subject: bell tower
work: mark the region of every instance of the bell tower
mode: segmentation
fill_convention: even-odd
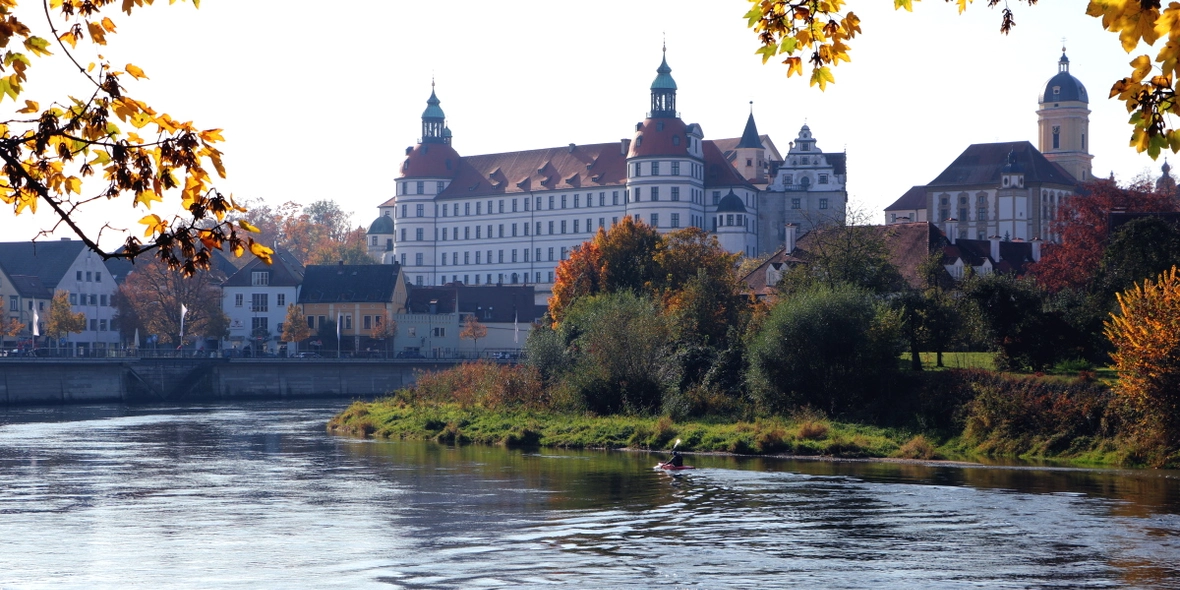
[[[1048,80],[1040,96],[1038,112],[1039,150],[1047,159],[1058,164],[1081,182],[1092,180],[1091,163],[1093,156],[1088,153],[1089,139],[1089,121],[1088,96],[1084,85],[1069,73],[1070,62],[1063,46],[1057,74]]]

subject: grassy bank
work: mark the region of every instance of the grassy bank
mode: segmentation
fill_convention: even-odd
[[[612,416],[603,417],[525,410],[491,410],[454,404],[407,404],[391,398],[374,402],[356,402],[329,422],[328,429],[331,433],[401,440],[432,440],[445,443],[613,449],[625,448],[655,450],[668,449],[676,438],[682,439],[681,448],[687,451],[750,454],[780,454],[845,457],[895,457],[921,459],[950,458],[939,454],[934,445],[924,437],[898,430],[833,422],[816,416],[802,415],[790,418],[770,418],[749,422],[694,421],[676,422],[666,417]]]

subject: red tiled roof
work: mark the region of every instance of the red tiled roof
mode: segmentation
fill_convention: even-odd
[[[631,144],[628,157],[671,156],[687,156],[689,144],[686,134],[687,126],[680,118],[649,118],[639,124]]]
[[[453,178],[461,156],[447,143],[420,143],[409,150],[400,170],[400,178]]]
[[[439,199],[452,199],[501,194],[518,194],[536,190],[555,190],[563,188],[591,190],[600,186],[625,184],[626,165],[620,142],[600,144],[581,145],[473,156],[461,158],[451,184],[439,195]]]

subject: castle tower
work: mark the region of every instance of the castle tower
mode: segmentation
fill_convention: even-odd
[[[767,170],[765,158],[765,150],[756,126],[752,111],[752,101],[751,110],[744,130],[739,143],[736,147],[734,166],[747,180],[755,184],[767,184],[766,174]]]
[[[1064,52],[1059,61],[1059,72],[1049,80],[1040,96],[1038,113],[1039,137],[1039,150],[1049,160],[1058,164],[1080,182],[1092,180],[1091,167],[1093,156],[1088,153],[1089,120],[1088,96],[1084,85],[1069,73],[1069,61]]]

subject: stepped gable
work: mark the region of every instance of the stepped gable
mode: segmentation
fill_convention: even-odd
[[[302,283],[305,269],[286,249],[277,249],[272,257],[272,264],[268,266],[263,262],[256,258],[232,275],[222,283],[222,287],[252,287],[253,271],[265,270],[270,271],[269,286],[297,286]]]
[[[705,163],[705,176],[704,183],[706,187],[729,186],[741,186],[756,192],[756,187],[735,170],[718,147],[713,141],[706,140],[701,142]]]
[[[81,241],[61,240],[59,241],[33,242],[16,242],[0,243],[0,266],[10,278],[19,275],[37,278],[44,287],[52,290],[58,285],[85,247]]]
[[[1011,142],[973,144],[961,153],[958,158],[931,182],[928,187],[973,185],[988,186],[999,186],[1001,170],[1008,164],[1008,157],[1010,153],[1014,155],[1016,162],[1025,173],[1025,186],[1038,183],[1057,184],[1074,187],[1076,180],[1059,165],[1048,160],[1027,141]]]
[[[298,301],[299,304],[342,302],[385,302],[392,301],[400,268],[400,264],[346,265],[310,265],[306,267]]]
[[[526,194],[533,191],[558,190],[563,188],[592,190],[604,186],[622,186],[626,179],[626,164],[619,142],[601,144],[580,145],[472,156],[461,158],[452,182],[438,197],[439,201],[495,195]]]
[[[926,187],[922,186],[913,186],[892,204],[885,208],[885,211],[898,210],[916,210],[927,208],[926,193]]]

